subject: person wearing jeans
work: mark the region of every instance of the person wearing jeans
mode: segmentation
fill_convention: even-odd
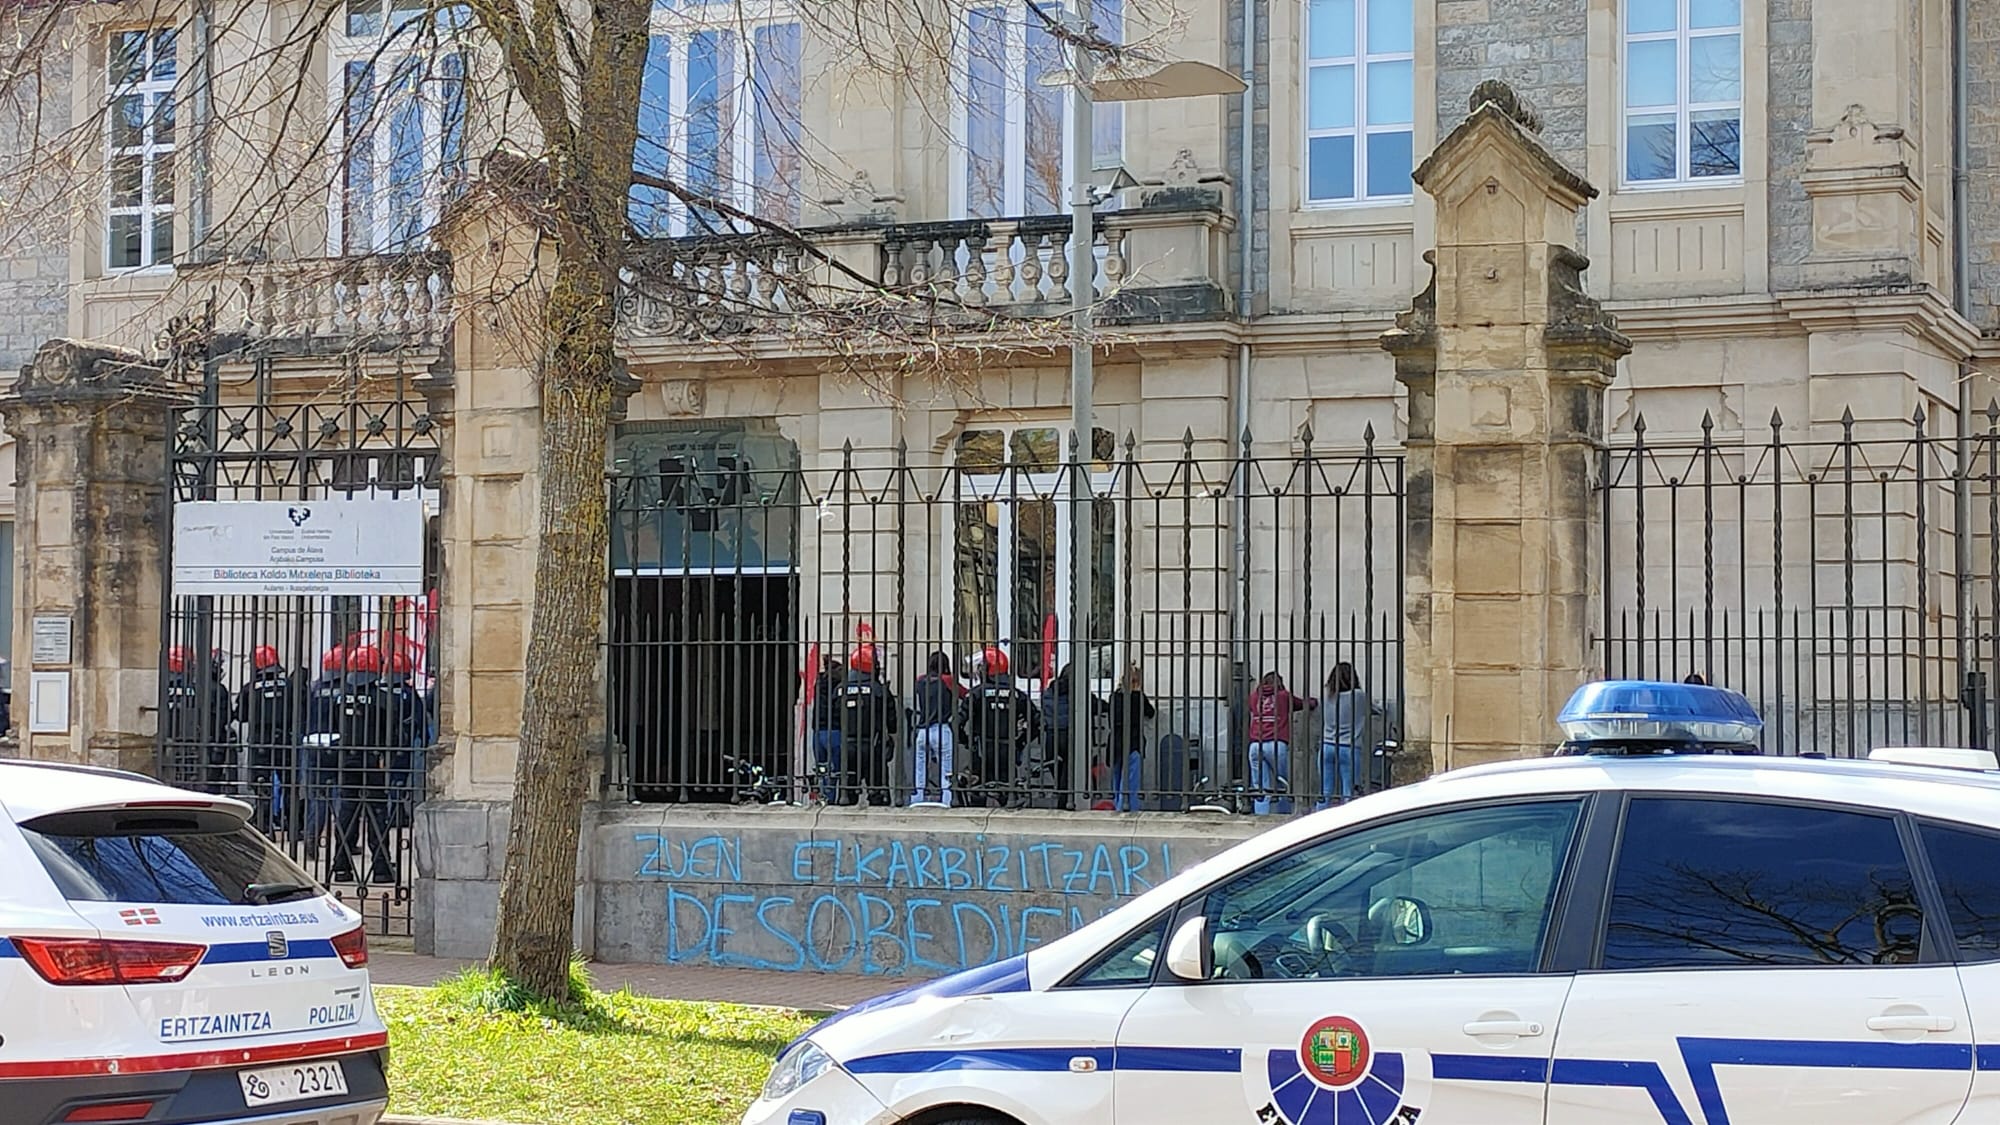
[[[1291,811],[1289,788],[1289,761],[1293,717],[1297,712],[1318,706],[1316,700],[1302,699],[1288,690],[1281,675],[1274,671],[1266,671],[1249,699],[1248,763],[1249,783],[1254,794],[1253,811],[1256,815],[1288,815]]]
[[[1114,810],[1122,812],[1140,812],[1144,757],[1143,753],[1145,724],[1156,715],[1156,706],[1145,694],[1140,668],[1136,664],[1128,667],[1121,687],[1111,696],[1111,759],[1114,764]]]
[[[843,742],[838,705],[840,687],[846,676],[845,666],[838,657],[826,657],[815,684],[812,708],[813,737],[812,742],[814,772],[820,782],[820,796],[825,804],[843,804],[850,796],[848,787],[842,785],[843,767]]]
[[[912,805],[936,802],[950,806],[957,736],[954,727],[960,692],[952,677],[952,665],[949,655],[935,651],[929,658],[926,674],[917,680],[912,697],[916,732],[914,738],[914,769]],[[929,778],[933,772],[939,779],[934,797]]]
[[[1351,664],[1343,661],[1335,666],[1325,683],[1322,714],[1321,764],[1322,768],[1322,796],[1319,808],[1329,807],[1337,794],[1342,803],[1353,798],[1359,782],[1360,747],[1366,744],[1366,730],[1371,714],[1368,699]]]

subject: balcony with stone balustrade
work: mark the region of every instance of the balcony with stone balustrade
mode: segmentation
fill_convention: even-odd
[[[1071,308],[1077,280],[1071,276],[1069,215],[914,223],[859,223],[786,232],[708,235],[644,241],[628,260],[620,312],[620,339],[640,358],[665,358],[692,342],[812,334],[798,326],[817,320],[817,330],[862,327],[890,316],[971,332],[1060,316]],[[1088,281],[1098,323],[1116,328],[1222,320],[1230,314],[1227,244],[1234,224],[1212,192],[1178,192],[1129,209],[1098,214],[1094,235],[1095,274]]]
[[[621,346],[641,359],[684,353],[702,341],[803,340],[893,317],[970,333],[1058,318],[1071,307],[1076,280],[1070,276],[1071,219],[1057,216],[917,223],[857,223],[780,231],[640,241],[631,250],[618,314]],[[217,336],[267,353],[306,356],[358,352],[436,352],[446,346],[459,294],[477,279],[454,279],[450,255],[438,250],[344,258],[195,264],[178,270],[174,285],[182,308],[213,306]],[[1176,192],[1132,208],[1099,214],[1094,232],[1094,276],[1088,279],[1099,323],[1114,328],[1224,320],[1229,313],[1226,247],[1234,224],[1211,192]]]
[[[454,314],[454,288],[450,255],[440,250],[337,258],[250,262],[222,261],[185,266],[177,271],[176,284],[183,305],[196,310],[213,301],[214,329],[221,340],[281,354],[402,351],[437,352],[447,344]]]

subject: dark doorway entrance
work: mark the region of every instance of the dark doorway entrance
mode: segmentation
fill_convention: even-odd
[[[718,574],[614,577],[611,610],[610,674],[613,735],[629,749],[631,799],[643,802],[729,801],[747,798],[743,766],[754,766],[773,776],[789,775],[800,678],[793,609],[797,578],[792,575]]]

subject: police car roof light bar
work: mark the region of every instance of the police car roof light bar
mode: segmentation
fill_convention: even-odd
[[[1557,755],[1640,756],[1702,754],[1758,754],[1763,722],[1747,699],[1737,692],[1712,686],[1646,681],[1602,681],[1584,685],[1572,696],[1557,718],[1565,739]]]

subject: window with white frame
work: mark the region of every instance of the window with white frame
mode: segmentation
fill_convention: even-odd
[[[1072,558],[1068,550],[1073,513],[1063,428],[1029,424],[1011,428],[969,429],[960,435],[955,466],[958,481],[951,533],[954,561],[944,595],[953,612],[952,637],[967,652],[996,644],[1009,653],[1014,676],[1044,681],[1073,661]],[[1117,620],[1125,584],[1120,578],[1115,440],[1110,430],[1092,430],[1092,633],[1095,643],[1088,676],[1099,691],[1108,693],[1118,662]]]
[[[424,243],[445,203],[465,188],[466,57],[456,40],[471,18],[463,6],[438,6],[430,0],[346,0],[343,22],[332,42],[333,72],[330,91],[339,166],[329,210],[330,250],[338,255],[410,250]]]
[[[1307,0],[1306,143],[1306,199],[1310,204],[1406,198],[1412,195],[1414,96],[1414,0]]]
[[[1741,0],[1624,0],[1624,108],[1625,182],[1629,184],[1685,183],[1741,176],[1742,70]]]
[[[1031,6],[1023,0],[973,5],[960,28],[955,67],[955,128],[960,156],[954,162],[952,185],[954,212],[964,217],[991,218],[1056,213],[1068,205],[1065,187],[1075,179],[1069,167],[1070,88],[1043,81],[1071,69],[1067,46],[1048,27],[1048,21],[1065,22],[1071,9],[1061,2]],[[1092,169],[1116,168],[1123,160],[1123,108],[1117,103],[1094,106]],[[1116,43],[1123,39],[1122,0],[1090,0],[1089,19],[1097,38]]]
[[[634,166],[683,187],[691,194],[779,224],[798,222],[803,169],[802,122],[802,38],[800,22],[780,6],[752,11],[741,5],[655,7],[643,83]],[[631,191],[630,220],[640,234],[675,237],[736,227],[717,209],[694,206],[659,187],[637,186]]]
[[[114,271],[170,265],[175,255],[174,215],[175,193],[175,86],[177,74],[177,33],[172,27],[113,31],[107,61],[109,190],[106,235],[106,266]]]

